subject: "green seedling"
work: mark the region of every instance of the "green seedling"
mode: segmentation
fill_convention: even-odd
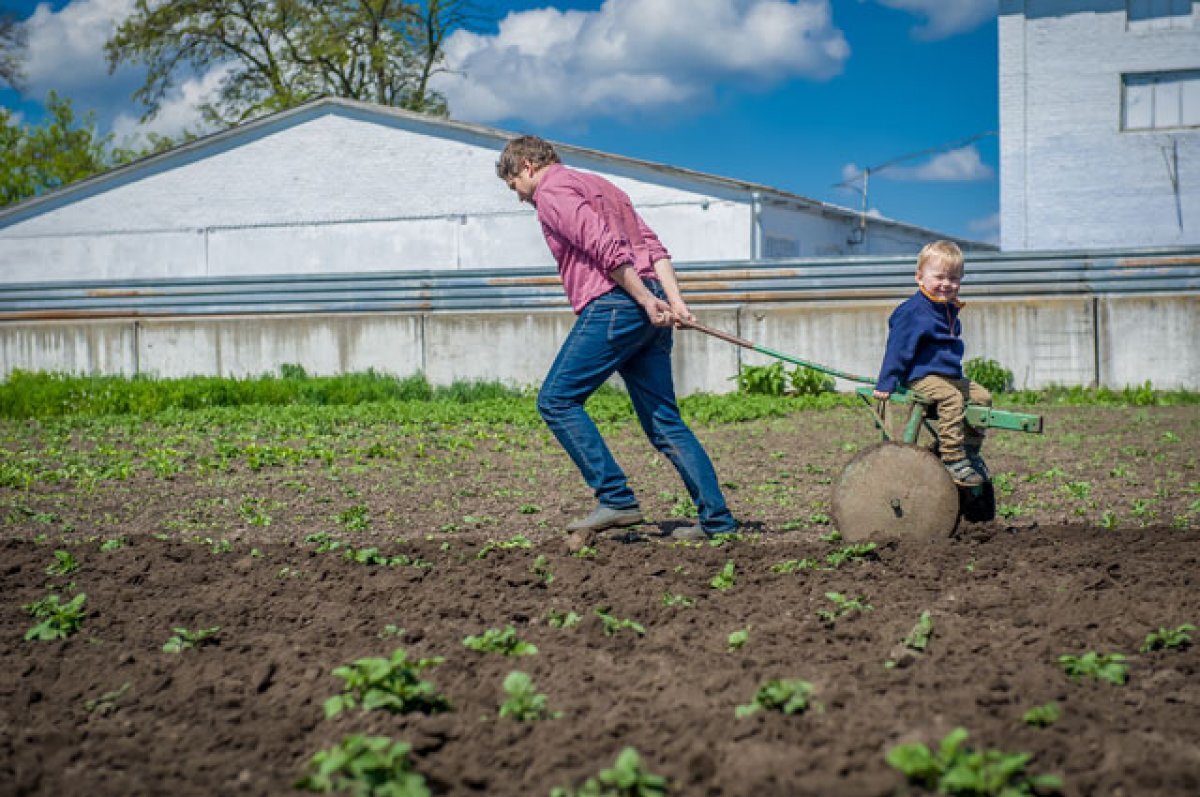
[[[842,540],[842,534],[836,529],[818,537],[822,542],[835,543]],[[831,518],[827,515],[823,513],[814,513],[810,518],[810,522],[820,525],[826,525],[831,522]]]
[[[1059,706],[1054,701],[1046,704],[1032,708],[1025,712],[1022,718],[1024,723],[1031,726],[1042,728],[1047,727],[1055,723],[1060,718],[1061,714]]]
[[[530,572],[542,580],[544,584],[548,586],[554,581],[555,577],[550,570],[546,555],[539,554],[536,558],[531,567]]]
[[[380,639],[388,639],[400,637],[407,630],[394,624],[386,624],[383,629],[376,635]]]
[[[550,797],[664,797],[668,792],[667,780],[663,777],[649,773],[642,769],[640,757],[636,749],[627,746],[618,756],[612,768],[603,770],[595,778],[589,778],[577,789],[573,790],[562,787],[556,787],[551,790]]]
[[[503,631],[496,629],[487,629],[482,635],[466,637],[463,641],[464,646],[477,652],[497,653],[508,656],[536,655],[538,651],[537,647],[532,644],[519,639],[513,626],[509,625]]]
[[[343,552],[343,558],[360,564],[390,566],[411,566],[417,568],[430,568],[432,564],[419,558],[415,559],[403,554],[398,554],[390,557],[382,555],[376,547],[358,549],[348,548]]]
[[[744,647],[748,640],[749,636],[748,629],[740,629],[730,633],[727,639],[727,649],[731,652],[739,650]]]
[[[806,558],[804,559],[798,559],[786,560],[771,566],[770,570],[775,573],[788,574],[803,570],[817,569],[821,563],[814,559]]]
[[[65,576],[71,574],[79,569],[79,563],[69,551],[63,550],[54,550],[55,561],[45,567],[45,574],[53,576]]]
[[[674,594],[668,591],[662,595],[661,602],[664,607],[670,607],[679,606],[689,608],[695,606],[695,600],[684,595],[678,594]]]
[[[767,681],[758,689],[752,702],[735,708],[735,717],[742,718],[762,710],[778,711],[787,715],[802,713],[809,708],[809,697],[813,689],[812,684],[801,679],[777,679]]]
[[[127,543],[126,539],[122,536],[105,540],[99,547],[99,550],[103,552],[111,552],[125,547]]]
[[[371,521],[369,514],[369,509],[366,505],[358,504],[350,507],[338,514],[334,519],[337,524],[350,531],[365,531],[370,527]]]
[[[709,547],[719,547],[736,542],[742,541],[746,538],[739,532],[727,532],[713,535],[708,541]]]
[[[506,677],[502,686],[508,699],[499,708],[499,716],[512,718],[518,721],[534,721],[542,719],[554,719],[561,716],[561,712],[551,711],[547,708],[547,695],[537,693],[531,677],[524,672],[512,671]]]
[[[1079,681],[1083,676],[1105,681],[1117,685],[1125,685],[1128,677],[1128,667],[1123,663],[1127,658],[1120,654],[1099,654],[1091,650],[1082,656],[1062,655],[1058,660],[1061,668],[1072,681]]]
[[[567,629],[577,626],[582,619],[578,614],[573,611],[562,612],[552,609],[547,612],[547,624],[549,627]]]
[[[598,550],[593,547],[584,545],[572,555],[577,558],[593,558],[598,554]]]
[[[1147,635],[1139,651],[1143,653],[1159,650],[1174,649],[1183,649],[1189,646],[1191,641],[1189,632],[1195,631],[1195,626],[1191,624],[1184,624],[1172,629],[1163,626]]]
[[[532,542],[523,535],[517,534],[507,540],[499,541],[493,540],[489,540],[477,554],[476,558],[481,560],[486,558],[493,550],[506,550],[520,548],[528,549],[532,547]]]
[[[42,620],[23,635],[25,640],[49,641],[67,638],[79,630],[86,615],[83,609],[87,594],[79,593],[64,605],[57,594],[51,594],[46,597],[24,607],[30,615]]]
[[[1099,523],[1102,528],[1109,529],[1116,528],[1118,517],[1116,512],[1112,510],[1106,510],[1100,515]]]
[[[735,573],[736,567],[734,562],[731,560],[726,562],[720,573],[713,577],[710,581],[710,587],[719,591],[726,591],[732,588],[735,584]]]
[[[343,711],[360,705],[363,711],[383,709],[393,713],[418,713],[430,714],[452,710],[452,706],[447,698],[440,694],[432,683],[422,680],[420,676],[423,671],[443,663],[444,659],[438,657],[409,661],[407,651],[399,647],[387,658],[364,658],[333,670],[333,675],[342,679],[344,683],[343,692],[326,700],[324,706],[326,719],[333,718]]]
[[[203,645],[215,643],[214,637],[220,630],[219,625],[209,628],[193,631],[180,627],[171,628],[174,633],[162,647],[163,652],[174,653],[179,653],[185,650],[199,647]]]
[[[905,646],[915,651],[922,652],[927,648],[929,640],[933,632],[933,624],[930,613],[928,610],[922,612],[917,623],[910,632],[902,641]]]
[[[327,532],[318,532],[307,535],[303,538],[305,543],[316,544],[316,552],[321,553],[335,551],[347,546],[345,542],[338,540],[334,536]]]
[[[886,756],[888,764],[903,773],[909,782],[939,794],[969,797],[1013,797],[1059,791],[1062,785],[1060,778],[1049,775],[1026,776],[1025,767],[1032,755],[1025,753],[1010,754],[993,750],[976,752],[963,747],[969,733],[964,728],[956,728],[941,741],[936,753],[921,743],[899,745],[889,750]]]
[[[864,596],[852,599],[836,592],[827,592],[824,596],[836,606],[833,610],[818,610],[817,615],[821,622],[831,626],[835,624],[837,620],[856,612],[862,613],[873,610],[873,606],[865,602]]]
[[[333,747],[315,754],[309,762],[310,773],[295,783],[295,788],[311,792],[349,794],[355,797],[431,797],[424,778],[414,771],[408,757],[411,748],[408,744],[385,737],[372,737],[356,734],[345,737]]]
[[[131,682],[125,682],[117,689],[103,694],[96,698],[89,699],[84,701],[84,708],[89,713],[97,713],[101,716],[106,716],[115,711],[121,698],[131,689]]]
[[[595,614],[601,619],[605,636],[613,636],[621,630],[629,630],[640,636],[645,635],[645,628],[641,624],[629,619],[619,619],[611,615],[607,607],[595,608]]]
[[[845,547],[826,555],[826,561],[834,570],[847,562],[872,557],[877,547],[876,543],[864,543]]]

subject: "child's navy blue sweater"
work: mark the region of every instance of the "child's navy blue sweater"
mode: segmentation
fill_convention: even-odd
[[[889,333],[884,357],[875,389],[891,393],[900,385],[906,385],[924,376],[935,374],[958,379],[963,378],[962,363],[964,348],[958,316],[961,304],[934,301],[920,290],[898,306],[889,319]]]

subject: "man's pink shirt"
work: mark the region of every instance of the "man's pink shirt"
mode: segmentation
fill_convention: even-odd
[[[592,300],[613,290],[616,284],[608,274],[622,265],[632,265],[642,278],[656,278],[653,263],[670,257],[668,251],[636,212],[628,196],[613,184],[601,177],[554,164],[545,171],[534,191],[533,199],[546,241],[557,264],[566,294],[575,313],[579,313]]]

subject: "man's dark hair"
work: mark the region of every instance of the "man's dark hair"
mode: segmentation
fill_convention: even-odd
[[[551,144],[540,137],[529,135],[524,135],[509,141],[496,164],[496,173],[499,178],[506,180],[518,174],[524,161],[529,161],[536,168],[562,162]]]

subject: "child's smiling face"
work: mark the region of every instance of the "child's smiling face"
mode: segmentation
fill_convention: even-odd
[[[943,258],[932,258],[916,271],[916,282],[927,295],[940,302],[955,302],[957,298],[963,275],[963,267],[947,263]]]

